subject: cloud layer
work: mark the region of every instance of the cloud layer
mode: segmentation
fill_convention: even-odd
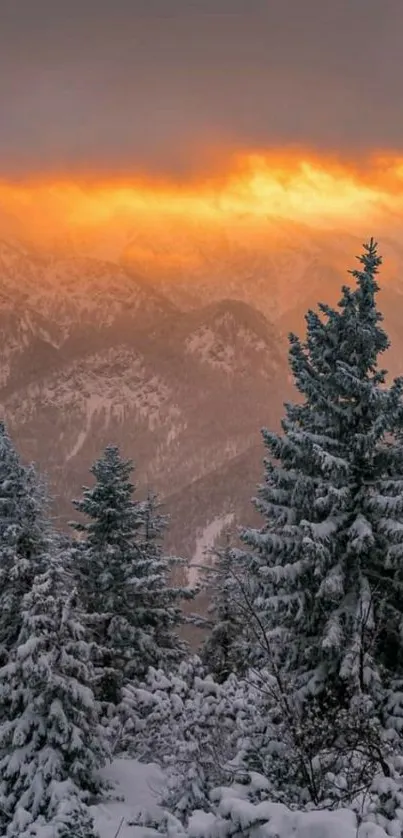
[[[117,171],[141,167],[151,170],[179,172],[193,168],[201,149],[221,147],[244,148],[301,143],[314,148],[358,152],[369,149],[400,148],[403,143],[403,111],[401,104],[403,5],[402,0],[173,0],[37,0],[2,0],[0,31],[0,171],[6,174],[30,171],[88,169]]]

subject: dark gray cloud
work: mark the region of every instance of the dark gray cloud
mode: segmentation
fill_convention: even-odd
[[[189,165],[195,148],[210,145],[273,145],[297,143],[343,151],[403,146],[403,107],[401,103],[403,0],[67,0],[0,0],[0,167],[1,171],[86,166],[120,168],[139,165],[173,170]]]

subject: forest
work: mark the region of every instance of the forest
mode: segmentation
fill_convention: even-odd
[[[134,465],[114,443],[107,446],[92,467],[90,484],[73,503],[69,532],[57,528],[45,484],[34,466],[23,462],[3,422],[0,426],[0,835],[11,838],[97,838],[92,807],[112,795],[101,769],[118,758],[159,765],[165,778],[158,805],[141,810],[132,825],[133,836],[157,834],[172,838],[308,838],[401,836],[403,822],[403,377],[391,381],[381,362],[389,343],[377,304],[378,278],[382,262],[375,240],[366,243],[336,308],[323,303],[306,314],[306,337],[289,336],[289,364],[296,391],[295,402],[285,404],[281,432],[262,430],[263,476],[254,501],[261,527],[243,527],[241,521],[207,560],[196,587],[184,584],[187,560],[166,554],[163,537],[169,524],[157,495],[137,496]],[[195,655],[184,639],[183,626],[192,621],[204,626],[205,639]],[[202,588],[209,593],[209,614],[204,618],[192,613],[192,602]],[[313,814],[320,814],[320,828],[314,826]]]

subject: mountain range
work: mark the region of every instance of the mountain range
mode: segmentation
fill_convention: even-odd
[[[261,426],[279,427],[284,401],[294,396],[287,364],[287,331],[303,331],[303,313],[320,299],[335,303],[362,244],[351,235],[336,231],[318,232],[300,225],[268,221],[256,230],[242,217],[236,227],[207,233],[199,227],[186,234],[167,225],[162,238],[137,229],[127,239],[114,261],[71,250],[38,251],[32,244],[10,239],[0,240],[0,401],[7,424],[25,459],[34,460],[48,476],[57,517],[64,525],[72,516],[71,500],[90,479],[88,469],[107,443],[115,441],[136,464],[135,476],[141,495],[148,487],[160,492],[172,520],[167,539],[169,550],[186,557],[193,568],[224,529],[251,522],[254,515],[250,500],[262,475],[263,448],[260,439]],[[386,257],[381,303],[393,345],[385,364],[397,375],[402,354],[403,251],[397,242],[386,240],[380,246]]]

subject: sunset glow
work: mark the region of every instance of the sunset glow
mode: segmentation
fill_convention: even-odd
[[[23,232],[40,243],[69,231],[87,232],[99,227],[130,224],[140,219],[145,223],[156,218],[186,221],[195,220],[212,225],[243,216],[253,219],[278,218],[325,227],[342,224],[355,229],[366,228],[369,222],[380,225],[385,221],[390,225],[399,220],[403,210],[403,158],[383,154],[356,165],[302,154],[276,154],[253,153],[228,157],[219,172],[200,174],[186,182],[167,178],[163,180],[144,174],[136,176],[100,178],[36,178],[23,182],[0,181],[0,225],[11,225],[17,220]]]

